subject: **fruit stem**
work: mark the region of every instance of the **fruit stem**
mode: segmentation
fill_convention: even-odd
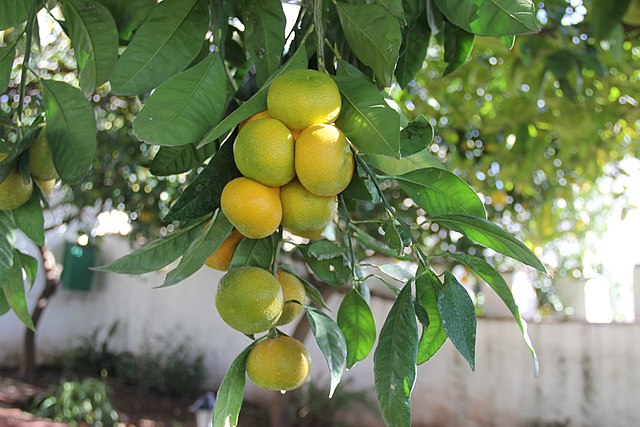
[[[29,61],[31,54],[31,47],[33,36],[33,28],[37,10],[39,9],[40,0],[33,0],[25,29],[26,35],[25,53],[21,69],[21,76],[19,90],[19,102],[17,112],[18,125],[22,125],[22,117],[24,105],[23,105],[25,96],[26,86],[26,79]]]
[[[316,29],[317,62],[318,70],[322,72],[325,72],[324,43],[324,28],[322,16],[323,0],[313,0],[314,22]]]

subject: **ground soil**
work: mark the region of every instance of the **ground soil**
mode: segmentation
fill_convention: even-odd
[[[173,397],[165,397],[138,390],[133,387],[120,384],[113,382],[109,382],[111,402],[118,412],[122,427],[196,427],[195,415],[187,409],[194,401]],[[53,423],[49,420],[36,419],[27,412],[33,399],[39,394],[45,392],[50,385],[59,383],[60,379],[55,372],[43,372],[32,381],[21,380],[15,371],[0,371],[0,427],[64,427],[64,424]],[[261,426],[268,417],[265,410],[250,403],[244,403],[239,426]]]

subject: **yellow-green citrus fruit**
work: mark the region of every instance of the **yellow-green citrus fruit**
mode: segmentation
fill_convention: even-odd
[[[245,120],[239,125],[238,130],[240,130],[248,123],[255,120],[267,118],[272,118],[267,109],[263,111],[259,112],[251,116]]]
[[[58,175],[53,162],[49,145],[47,141],[44,128],[43,129],[29,149],[29,166],[31,175],[36,179],[45,181],[57,178]]]
[[[321,125],[312,125],[302,131],[295,145],[295,170],[299,180],[306,189],[315,194],[321,196],[337,195],[349,185],[353,174],[354,166],[354,160],[348,143],[343,133],[335,126],[319,124]]]
[[[46,196],[50,195],[56,183],[56,179],[52,179],[48,180],[36,180],[37,183],[41,190]]]
[[[21,206],[29,200],[33,191],[33,182],[30,177],[26,183],[19,172],[15,168],[0,184],[0,210],[12,210]]]
[[[273,119],[259,119],[247,123],[238,134],[233,147],[234,160],[239,171],[245,176],[266,185],[273,187],[278,187],[287,183],[295,176],[294,165],[294,139],[289,129],[280,121]]]
[[[268,110],[273,117],[283,122],[289,128],[293,130],[301,130],[312,124],[332,123],[339,116],[341,105],[341,99],[339,89],[331,77],[321,72],[313,70],[294,70],[282,74],[273,81],[269,88],[267,99]]]
[[[256,344],[247,356],[246,367],[249,378],[258,386],[266,389],[283,391],[292,390],[301,386],[308,379],[311,369],[311,360],[306,348],[301,342],[286,336],[281,336],[274,338],[269,338]]]
[[[295,234],[314,232],[318,230],[323,230],[331,219],[334,212],[337,206],[337,198],[335,195],[331,196],[319,196],[309,191],[296,179],[292,181],[280,188],[280,196],[283,210],[282,225]]]
[[[267,271],[256,267],[241,267],[231,270],[222,277],[219,283],[215,299],[215,304],[221,318],[231,327],[245,334],[254,334],[266,331],[275,326],[282,312],[284,302],[281,285],[277,279]]]
[[[221,271],[227,271],[229,267],[231,260],[238,245],[244,237],[241,233],[236,230],[234,230],[228,238],[222,243],[220,247],[209,256],[205,261],[205,265],[211,268]]]
[[[279,270],[278,273],[278,279],[282,287],[283,297],[285,302],[281,317],[278,321],[277,325],[284,325],[293,321],[303,310],[302,305],[292,301],[297,301],[303,304],[305,303],[306,295],[305,289],[303,283],[295,276],[285,271]]]
[[[282,217],[282,208],[279,193],[279,188],[270,187],[245,177],[239,177],[229,182],[224,188],[221,195],[221,209],[233,226],[244,236],[253,239],[258,239],[266,237],[273,233],[279,227]]]

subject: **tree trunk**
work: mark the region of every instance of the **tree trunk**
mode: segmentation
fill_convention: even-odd
[[[48,303],[49,299],[56,291],[60,283],[60,276],[61,270],[56,263],[55,258],[48,248],[41,246],[40,249],[42,256],[45,275],[45,283],[32,314],[33,325],[36,327],[42,314]],[[22,377],[26,379],[31,379],[35,376],[36,364],[35,360],[36,355],[35,332],[27,328],[24,336],[22,357],[20,363],[20,368],[19,372]]]

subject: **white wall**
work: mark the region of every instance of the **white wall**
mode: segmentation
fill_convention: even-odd
[[[540,357],[541,375],[534,379],[531,358],[514,321],[500,319],[480,319],[478,325],[477,368],[474,374],[449,342],[431,361],[418,368],[418,380],[414,394],[414,425],[455,426],[491,425],[496,426],[563,424],[587,426],[625,426],[640,425],[640,410],[636,407],[637,393],[640,388],[640,324],[590,324],[583,322],[541,323],[530,325],[530,333]],[[98,327],[106,327],[118,319],[121,329],[113,340],[114,348],[136,352],[148,341],[158,336],[170,338],[191,337],[193,347],[205,355],[205,364],[210,373],[206,383],[213,389],[219,384],[227,368],[235,357],[250,341],[243,335],[234,331],[221,321],[212,302],[220,273],[204,268],[184,282],[170,288],[152,289],[163,282],[163,273],[152,273],[140,277],[95,273],[92,291],[86,294],[61,290],[54,295],[41,320],[37,336],[39,362],[44,362],[72,347],[80,336],[86,336]],[[0,366],[16,366],[24,329],[12,313],[0,318]],[[344,375],[353,388],[373,388],[371,356]],[[130,250],[123,238],[107,237],[98,259],[99,263],[111,261]],[[326,382],[328,377],[326,364],[311,337],[306,341],[312,355],[315,380]],[[390,306],[389,300],[373,299],[372,306],[380,328]],[[253,399],[274,399],[276,394],[258,390],[248,382],[247,395]],[[39,283],[31,293],[31,304],[43,284]],[[336,310],[338,299],[331,299],[329,303]],[[365,425],[377,426],[372,420]]]

